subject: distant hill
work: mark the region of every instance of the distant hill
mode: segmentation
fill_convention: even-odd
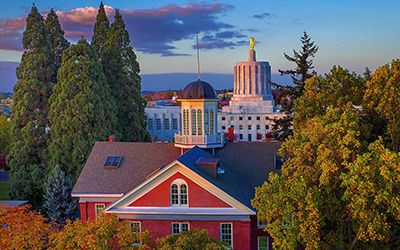
[[[162,74],[145,74],[141,75],[142,79],[142,91],[154,91],[177,90],[182,89],[189,83],[197,79],[198,77],[197,73],[166,73]],[[201,73],[200,79],[208,82],[213,85],[215,89],[233,89],[233,82],[234,78],[233,74],[225,74],[205,73]],[[281,76],[278,74],[272,74],[272,81],[278,83],[282,85],[292,85],[292,81],[290,76]]]

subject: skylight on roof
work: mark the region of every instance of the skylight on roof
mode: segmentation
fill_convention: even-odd
[[[108,156],[104,164],[104,167],[118,168],[120,165],[123,158],[122,156]]]

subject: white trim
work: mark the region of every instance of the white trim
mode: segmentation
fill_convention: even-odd
[[[228,224],[230,225],[230,232],[231,244],[230,244],[232,248],[234,248],[233,243],[233,223],[224,223],[220,223],[220,240],[227,243],[229,244],[228,242],[224,241],[223,241],[222,236],[223,235],[222,232],[222,225],[225,224],[227,225]]]
[[[267,246],[266,250],[269,250],[270,249],[269,244],[269,237],[267,236],[258,236],[257,239],[257,250],[260,250],[260,239],[263,238],[267,238]]]
[[[94,204],[95,214],[95,218],[98,219],[98,215],[103,212],[103,211],[106,206],[104,203],[96,203]],[[102,206],[102,210],[101,208],[99,211],[98,206]]]
[[[106,207],[105,212],[118,210],[127,208],[130,204],[134,202],[152,190],[172,176],[179,172],[180,173],[207,191],[232,207],[247,213],[249,215],[256,215],[256,212],[249,208],[208,181],[194,172],[190,169],[178,161],[176,160],[171,163],[142,183]]]

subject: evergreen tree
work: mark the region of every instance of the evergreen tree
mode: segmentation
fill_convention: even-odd
[[[101,0],[101,2],[96,19],[96,21],[95,26],[93,31],[94,33],[91,44],[94,49],[98,54],[101,61],[103,57],[103,53],[105,45],[108,39],[108,35],[107,34],[110,27],[109,21],[104,8],[103,2]]]
[[[73,45],[64,51],[62,61],[61,67],[58,72],[58,84],[54,86],[54,92],[50,99],[51,106],[49,116],[52,127],[50,132],[53,139],[49,149],[52,158],[50,164],[53,168],[58,164],[61,170],[66,171],[73,183],[75,183],[92,148],[95,142],[104,140],[110,135],[115,133],[114,128],[117,122],[116,117],[116,107],[106,80],[101,63],[99,62],[97,53],[86,41],[85,39],[81,39],[76,45]]]
[[[43,198],[43,182],[42,184],[43,171],[46,165],[42,165],[43,161],[43,154],[47,147],[49,136],[46,132],[48,127],[48,99],[52,92],[52,87],[55,81],[56,69],[54,63],[54,54],[47,39],[47,34],[43,18],[39,13],[34,5],[26,21],[26,29],[23,35],[23,45],[25,50],[22,56],[21,63],[16,70],[18,81],[14,88],[11,122],[11,128],[12,144],[10,152],[7,158],[7,162],[11,169],[10,178],[11,184],[10,195],[11,199],[29,200],[29,202],[34,208],[38,208]]]
[[[70,196],[73,188],[72,183],[70,179],[65,172],[60,169],[57,165],[51,172],[47,181],[45,185],[44,208],[48,219],[52,219],[59,224],[65,225],[67,219],[74,221],[79,218],[79,209],[78,198]]]
[[[273,131],[276,139],[284,139],[293,134],[293,104],[296,99],[303,95],[305,82],[316,74],[313,64],[313,58],[318,50],[318,48],[304,30],[304,34],[301,38],[302,48],[299,52],[293,49],[294,56],[292,57],[284,53],[284,55],[287,60],[296,64],[296,68],[293,70],[278,70],[281,75],[291,75],[294,86],[284,86],[274,83],[270,83],[277,88],[278,92],[277,99],[282,100],[282,107],[281,112],[286,113],[286,118],[278,120],[279,119],[274,119]]]
[[[62,57],[62,53],[65,49],[69,47],[70,43],[64,38],[64,32],[61,28],[57,14],[55,13],[53,9],[52,8],[49,14],[48,14],[46,19],[45,21],[45,25],[47,29],[48,34],[48,38],[50,42],[51,47],[55,54],[55,62],[57,69],[59,69],[61,65]]]
[[[104,55],[102,62],[107,79],[118,108],[117,116],[119,121],[117,127],[118,132],[121,134],[120,141],[151,141],[150,135],[146,129],[147,123],[147,118],[144,112],[146,102],[141,95],[141,79],[139,75],[140,69],[139,64],[136,59],[136,56],[130,44],[129,33],[126,31],[124,22],[120,13],[116,9],[115,19],[108,33],[108,39],[105,46]]]

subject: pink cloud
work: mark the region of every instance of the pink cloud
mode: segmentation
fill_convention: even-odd
[[[159,54],[166,56],[186,55],[173,52],[177,48],[172,45],[175,42],[188,39],[193,39],[197,31],[198,32],[214,38],[203,42],[210,43],[202,48],[213,49],[240,46],[241,42],[232,42],[232,39],[238,39],[243,36],[232,25],[219,21],[219,17],[234,9],[233,5],[218,3],[210,4],[203,2],[199,3],[189,3],[188,5],[180,6],[169,4],[159,8],[143,9],[127,9],[121,10],[127,29],[130,34],[131,41],[136,50],[146,53]],[[74,41],[79,39],[83,36],[90,42],[93,32],[94,25],[98,11],[98,7],[85,7],[66,11],[57,11],[62,28],[65,32],[66,38]],[[25,25],[25,17],[21,17],[16,19],[0,19],[0,49],[21,50],[22,31]],[[110,6],[104,6],[110,22],[113,20],[115,9]],[[45,19],[47,11],[42,11]]]

